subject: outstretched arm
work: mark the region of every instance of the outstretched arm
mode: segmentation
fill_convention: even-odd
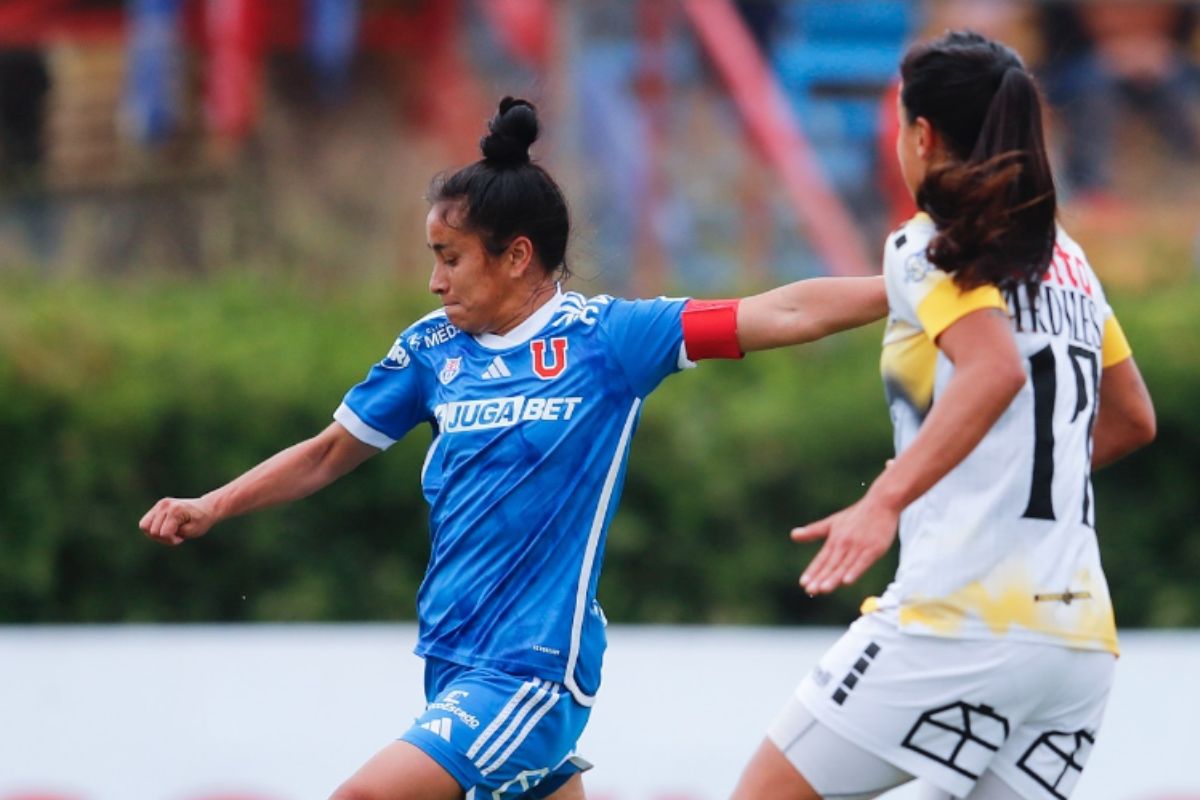
[[[158,501],[141,519],[139,526],[149,538],[173,546],[202,535],[218,522],[233,516],[302,498],[317,491],[353,469],[379,450],[358,440],[338,423],[334,422],[318,435],[279,452],[227,484],[200,497],[187,499],[165,498]]]
[[[813,341],[836,332],[870,323],[886,315],[888,306],[884,278],[878,277],[816,278],[798,281],[741,300],[738,308],[737,323],[738,344],[744,353]]]
[[[1156,435],[1156,418],[1151,398],[1133,358],[1129,357],[1104,369],[1101,378],[1098,414],[1093,434],[1092,469],[1098,469],[1153,441]]]

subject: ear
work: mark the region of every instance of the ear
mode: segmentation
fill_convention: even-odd
[[[939,146],[938,134],[926,117],[917,117],[914,123],[917,127],[916,153],[922,160],[929,160]]]
[[[534,260],[534,250],[531,240],[525,236],[518,236],[510,243],[504,256],[504,265],[512,278],[520,278],[528,271]]]

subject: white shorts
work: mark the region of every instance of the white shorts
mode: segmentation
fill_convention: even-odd
[[[890,775],[880,773],[878,792],[904,782],[909,774],[958,797],[965,797],[988,770],[1027,800],[1064,800],[1070,796],[1086,762],[1102,719],[1117,659],[1109,653],[1022,642],[939,638],[905,634],[889,619],[878,613],[859,618],[796,689],[796,697],[819,723],[855,745],[848,753],[848,762],[859,747],[898,769]],[[767,734],[822,796],[845,795],[843,777],[865,777],[863,763],[830,764],[827,752],[818,770],[804,752],[806,739],[797,732],[806,723],[786,708]],[[872,796],[866,786],[862,796]]]

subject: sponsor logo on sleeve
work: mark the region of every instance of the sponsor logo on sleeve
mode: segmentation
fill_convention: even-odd
[[[386,356],[380,363],[382,367],[395,370],[401,370],[407,368],[411,362],[411,358],[409,354],[402,344],[402,337],[396,339],[396,340]]]

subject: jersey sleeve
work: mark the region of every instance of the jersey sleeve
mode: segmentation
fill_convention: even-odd
[[[1127,338],[1119,322],[1114,314],[1109,314],[1106,319],[1104,325],[1101,361],[1104,368],[1113,366],[1129,358],[1132,354],[1132,350]]]
[[[371,368],[364,380],[349,390],[334,414],[334,418],[354,436],[365,443],[380,449],[387,449],[415,426],[428,419],[425,407],[420,365],[405,349],[403,335],[398,338],[386,357]]]
[[[609,305],[602,324],[604,333],[611,347],[613,355],[637,396],[646,397],[668,375],[691,365],[683,345],[682,313],[687,300],[659,298],[652,300],[613,300]]]
[[[1002,295],[997,287],[990,285],[962,291],[947,274],[938,270],[937,274],[943,278],[932,286],[916,306],[916,312],[924,330],[931,340],[936,340],[938,336],[955,322],[971,312],[985,308],[994,308],[1006,311],[1007,307]]]

